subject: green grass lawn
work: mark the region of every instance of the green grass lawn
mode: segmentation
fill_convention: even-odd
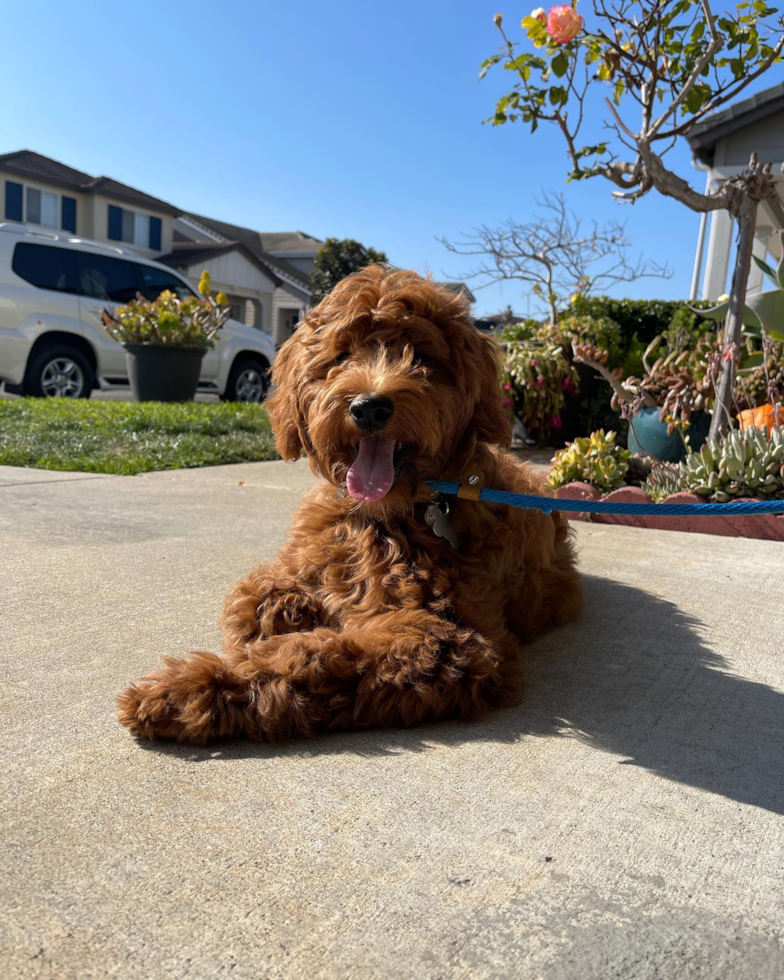
[[[35,468],[129,475],[150,471],[278,459],[266,410],[260,405],[189,403],[129,403],[82,400],[25,398],[0,402],[0,464]]]

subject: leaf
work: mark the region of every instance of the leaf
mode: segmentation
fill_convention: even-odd
[[[558,86],[550,88],[549,95],[549,99],[551,104],[556,107],[564,105],[568,100],[568,92],[564,87]]]
[[[739,368],[739,373],[750,373],[760,366],[762,366],[764,357],[763,352],[757,352],[746,355],[740,359]]]
[[[698,314],[701,318],[708,319],[718,322],[722,322],[726,321],[729,310],[729,300],[728,300],[710,309],[701,309],[688,306],[693,312]],[[744,325],[751,328],[759,330],[761,326],[760,320],[756,313],[747,304],[744,311]]]
[[[752,295],[747,300],[747,308],[753,311],[760,323],[764,332],[775,340],[784,340],[784,289],[778,289]]]
[[[613,91],[613,100],[616,105],[619,105],[625,88],[623,80],[619,79],[615,84]]]
[[[553,73],[559,78],[563,76],[568,69],[568,59],[560,52],[553,60],[551,65]]]
[[[773,281],[777,287],[779,284],[778,277],[776,272],[765,261],[754,255],[752,257],[757,266]]]
[[[485,76],[491,67],[499,62],[501,57],[498,53],[484,60],[480,67],[480,72],[478,78],[481,81]]]
[[[705,21],[698,21],[692,31],[691,35],[691,39],[694,43],[699,40],[703,37],[705,29]]]

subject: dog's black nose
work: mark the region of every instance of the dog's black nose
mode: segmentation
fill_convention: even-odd
[[[392,402],[386,397],[374,395],[361,395],[351,403],[349,411],[358,427],[370,433],[382,429],[392,416],[394,409]]]

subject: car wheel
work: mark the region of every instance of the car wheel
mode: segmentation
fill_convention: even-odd
[[[24,385],[24,394],[36,397],[44,397],[89,398],[93,389],[94,373],[86,357],[77,349],[66,344],[52,344],[41,348],[30,361],[27,368]]]
[[[228,378],[226,389],[222,397],[227,401],[236,401],[250,403],[260,403],[264,401],[269,386],[268,373],[268,368],[259,361],[248,358],[240,358],[233,365]]]

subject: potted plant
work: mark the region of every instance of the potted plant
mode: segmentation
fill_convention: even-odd
[[[710,426],[708,410],[713,403],[717,360],[720,356],[720,341],[716,334],[700,338],[693,350],[670,350],[650,364],[650,358],[662,342],[661,336],[654,338],[643,355],[644,372],[641,377],[631,376],[622,381],[622,372],[618,369],[612,372],[607,367],[608,351],[573,340],[574,361],[590,366],[609,382],[613,392],[611,402],[613,408],[629,421],[627,444],[631,452],[649,456],[660,461],[678,462],[691,451],[699,449],[707,437]]]
[[[195,398],[204,355],[214,344],[214,338],[231,314],[222,292],[214,299],[210,293],[209,276],[205,271],[199,284],[200,297],[192,296],[181,299],[170,291],[163,291],[155,301],[146,300],[141,296],[118,309],[115,315],[104,309],[102,318],[108,334],[124,346],[131,390],[135,401],[183,402]]]
[[[762,350],[741,358],[734,393],[737,412],[738,428],[742,431],[752,428],[764,428],[769,432],[775,427],[784,427],[784,408],[781,403],[784,393],[784,344],[778,343],[766,336],[762,338]]]

